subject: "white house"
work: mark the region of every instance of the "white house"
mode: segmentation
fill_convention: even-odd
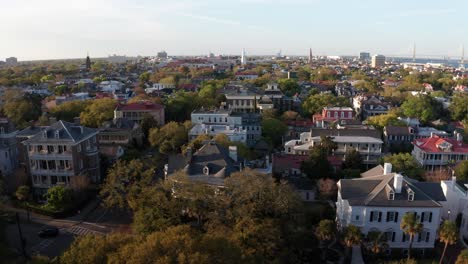
[[[459,231],[461,236],[468,239],[468,184],[460,184],[456,182],[456,177],[452,177],[452,180],[441,181],[441,187],[446,197],[446,202],[442,203],[443,207],[442,212],[442,218],[447,219],[455,222],[460,213],[462,218],[461,225]]]
[[[380,165],[362,174],[363,178],[349,179],[341,179],[338,183],[338,196],[336,204],[337,222],[339,230],[351,224],[360,227],[362,232],[366,234],[370,231],[379,231],[385,233],[390,249],[402,249],[404,254],[409,244],[409,238],[400,228],[401,220],[406,213],[415,213],[418,219],[424,226],[423,231],[414,237],[413,249],[433,249],[440,221],[442,204],[446,199],[439,183],[420,182],[410,179],[398,173],[391,173],[392,165],[387,162],[382,169]]]

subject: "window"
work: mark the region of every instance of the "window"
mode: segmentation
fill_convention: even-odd
[[[330,112],[327,112],[327,117],[330,117]]]
[[[342,111],[341,114],[341,118],[344,118],[345,116],[345,112]]]
[[[397,222],[398,220],[398,212],[392,211],[388,211],[390,212],[387,212],[386,222]]]
[[[81,144],[78,144],[77,147],[77,151],[80,152],[81,152]]]
[[[390,230],[391,231],[387,231],[383,234],[385,234],[385,237],[388,242],[394,242],[395,240],[395,232],[394,232]]]
[[[389,200],[394,200],[394,191],[392,190],[390,190],[388,196],[389,194]]]
[[[406,242],[407,241],[409,237],[407,237],[408,235],[407,234],[403,232],[402,235],[402,242]]]
[[[359,221],[360,217],[360,215],[355,215],[355,221]]]
[[[55,138],[58,139],[60,138],[60,131],[56,130],[58,131],[55,131]]]
[[[335,111],[334,113],[334,117],[337,118],[338,118],[338,112]]]
[[[422,212],[421,217],[421,223],[428,222],[432,222],[432,212]]]
[[[408,190],[408,201],[414,201],[414,192],[410,190],[409,192]]]
[[[370,216],[370,220],[368,221],[373,222],[381,222],[382,212],[378,211],[371,211]]]
[[[206,165],[203,169],[203,174],[208,175],[209,175],[209,169]]]
[[[348,118],[351,119],[352,117],[352,112],[348,112]]]
[[[429,242],[430,236],[430,232],[427,230],[423,230],[422,232],[418,234],[418,238],[417,241],[420,242],[427,242],[425,243]]]

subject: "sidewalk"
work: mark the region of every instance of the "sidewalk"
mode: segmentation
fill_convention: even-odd
[[[353,246],[352,251],[352,255],[351,264],[364,264],[363,258],[362,256],[361,247],[359,246]]]

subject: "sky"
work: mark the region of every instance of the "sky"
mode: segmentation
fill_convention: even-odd
[[[215,54],[240,54],[244,48],[247,55],[273,55],[281,50],[283,55],[307,55],[311,47],[315,55],[356,55],[361,51],[390,56],[411,56],[414,42],[417,57],[460,57],[462,44],[468,47],[468,21],[467,17],[468,1],[464,0],[254,0],[57,0],[0,0],[0,60],[13,56],[21,60],[76,58],[85,57],[88,51],[91,57],[105,57],[111,54],[151,56],[164,49],[171,55],[205,55],[211,52]]]

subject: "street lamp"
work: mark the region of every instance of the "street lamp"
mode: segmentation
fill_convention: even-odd
[[[447,211],[448,215],[448,220],[452,220],[450,218],[451,210],[450,209]]]

